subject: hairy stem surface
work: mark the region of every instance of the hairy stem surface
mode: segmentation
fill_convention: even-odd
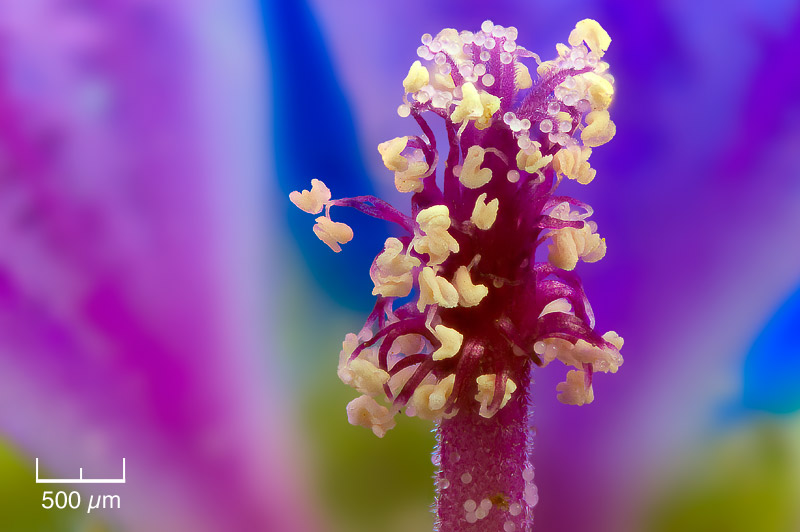
[[[437,429],[437,447],[439,470],[436,475],[437,495],[437,531],[442,532],[510,532],[532,530],[532,510],[538,500],[537,490],[533,482],[533,468],[531,463],[532,435],[530,424],[531,409],[528,393],[515,393],[509,403],[490,419],[479,416],[479,408],[462,408],[454,418],[442,420]],[[530,372],[526,371],[520,383],[520,390],[527,390],[530,383]]]

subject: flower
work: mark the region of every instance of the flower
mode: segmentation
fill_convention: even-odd
[[[393,417],[399,412],[439,421],[440,460],[438,513],[441,530],[526,529],[536,497],[531,479],[520,475],[531,468],[527,454],[528,387],[532,365],[543,366],[556,359],[574,368],[557,388],[561,402],[581,405],[594,400],[593,373],[616,372],[620,365],[622,340],[616,333],[597,334],[593,314],[575,270],[578,261],[595,262],[606,254],[606,241],[598,235],[589,205],[555,192],[564,177],[586,185],[597,175],[588,162],[592,149],[609,141],[617,131],[608,113],[614,81],[603,58],[611,39],[597,22],[587,19],[578,23],[554,60],[545,61],[516,43],[517,30],[484,22],[478,32],[444,30],[434,37],[426,33],[403,85],[403,101],[397,114],[414,118],[422,134],[391,139],[377,146],[386,168],[394,172],[398,191],[412,193],[410,217],[371,196],[334,200],[312,187],[308,200],[294,192],[291,200],[309,212],[326,210],[314,232],[336,251],[353,235],[343,228],[321,234],[317,227],[335,227],[327,214],[332,206],[350,206],[374,216],[399,223],[408,235],[387,240],[370,271],[378,301],[358,336],[349,335],[340,357],[340,378],[364,394],[347,406],[351,423],[369,427],[381,438],[394,424]],[[490,507],[464,515],[466,502],[485,499],[497,490],[525,511],[504,515]],[[435,172],[441,155],[424,114],[443,119],[448,147],[440,187]],[[537,248],[549,241],[547,261],[537,260]],[[522,60],[536,61],[536,80]],[[500,458],[486,457],[481,438]]]

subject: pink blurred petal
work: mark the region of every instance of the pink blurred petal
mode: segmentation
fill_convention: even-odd
[[[0,430],[60,476],[76,476],[80,466],[87,476],[119,476],[122,456],[127,458],[128,483],[117,491],[123,498],[122,509],[112,515],[131,530],[260,530],[307,531],[315,528],[298,460],[290,406],[282,404],[277,375],[270,373],[278,353],[262,351],[270,336],[270,316],[260,295],[268,293],[265,243],[270,237],[256,229],[259,164],[255,146],[240,146],[228,138],[256,134],[244,108],[258,100],[264,83],[252,8],[208,2],[119,1],[84,4],[55,0],[43,2],[18,1],[4,7],[0,27],[0,397]],[[219,53],[205,33],[213,19],[216,32],[228,31],[225,39],[235,61]],[[252,85],[244,95],[234,81]]]

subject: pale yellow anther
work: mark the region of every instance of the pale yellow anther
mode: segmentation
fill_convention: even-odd
[[[591,344],[580,338],[575,344],[574,353],[575,359],[582,364],[592,364],[594,372],[612,373],[616,373],[623,362],[623,358],[619,352],[619,348],[615,349],[602,348]],[[616,336],[615,340],[618,339],[621,346],[621,338]],[[604,339],[609,333],[603,334]]]
[[[623,359],[619,351],[622,345],[622,338],[612,331],[603,335],[603,339],[614,345],[616,349],[596,346],[582,339],[578,339],[574,344],[566,340],[558,338],[547,338],[534,344],[534,350],[540,357],[544,366],[557,359],[565,365],[583,370],[584,364],[592,364],[594,372],[615,373],[623,363]]]
[[[534,352],[540,357],[543,367],[547,365],[554,360],[558,359],[563,361],[566,354],[573,348],[573,344],[566,340],[559,338],[546,338],[539,341],[534,344]]]
[[[408,141],[408,136],[403,137],[397,137],[379,144],[378,149],[384,164],[389,170],[396,171],[404,171],[408,169],[408,159],[399,154],[406,148]]]
[[[610,120],[610,116],[608,110],[597,110],[589,113],[586,117],[587,126],[583,130],[581,134],[581,139],[586,146],[593,147],[599,146],[608,142],[613,138],[616,132],[616,127],[613,121]]]
[[[487,197],[487,193],[482,193],[477,199],[470,218],[471,222],[475,224],[479,229],[486,230],[490,229],[493,225],[497,217],[499,206],[499,198],[492,199],[488,204],[485,201]]]
[[[442,90],[452,90],[455,88],[455,84],[451,75],[451,74],[444,75],[437,73],[434,76],[434,80],[433,85],[435,89]]]
[[[435,337],[441,342],[441,346],[432,353],[432,359],[437,361],[452,357],[456,355],[460,349],[463,341],[463,335],[456,330],[440,324],[435,327],[434,332]]]
[[[500,98],[485,91],[478,91],[470,81],[461,85],[462,95],[462,99],[457,104],[450,117],[453,122],[460,123],[470,119],[476,121],[475,126],[479,129],[485,129],[490,125],[492,117],[500,107]]]
[[[497,112],[500,107],[500,98],[485,91],[480,91],[480,99],[483,110],[482,114],[476,121],[475,125],[477,129],[485,129],[489,127],[491,123],[492,116]]]
[[[540,313],[539,318],[545,315],[552,313],[572,313],[572,306],[570,302],[565,298],[559,298],[549,303],[544,307]]]
[[[553,159],[552,155],[543,156],[540,150],[540,146],[538,142],[534,142],[535,150],[530,153],[524,150],[520,150],[516,158],[518,168],[529,173],[534,173],[540,170],[549,164]]]
[[[483,106],[478,91],[470,81],[462,85],[462,99],[457,105],[450,117],[453,122],[458,123],[470,119],[477,119],[483,116]]]
[[[434,271],[431,267],[424,267],[419,275],[419,279],[420,295],[417,304],[417,309],[421,312],[429,305],[435,304],[447,308],[454,308],[458,303],[459,295],[455,287],[442,277],[436,275]]]
[[[490,411],[489,408],[494,396],[496,374],[488,374],[477,377],[478,392],[474,398],[481,403],[479,414],[483,417],[488,418],[492,418],[497,411]],[[513,394],[516,390],[517,386],[511,379],[507,379],[505,387],[504,395],[498,410],[503,408],[508,402]]]
[[[459,177],[462,184],[468,188],[475,189],[485,185],[492,179],[492,171],[487,168],[479,168],[483,163],[486,151],[481,146],[473,145],[468,150]]]
[[[335,222],[326,217],[322,216],[316,219],[316,224],[313,228],[315,235],[326,244],[335,252],[340,252],[341,248],[340,244],[344,244],[350,241],[353,237],[353,231],[349,226],[343,223]]]
[[[594,179],[596,172],[589,164],[588,159],[592,152],[591,148],[585,146],[582,148],[576,145],[572,145],[561,149],[555,153],[553,160],[553,168],[559,173],[582,184],[587,184]]]
[[[392,237],[385,240],[384,251],[377,256],[370,270],[370,276],[374,284],[373,295],[380,295],[386,297],[405,297],[410,293],[413,285],[413,278],[412,269],[420,264],[420,260],[404,253],[404,245],[396,238]]]
[[[389,379],[389,374],[369,361],[357,358],[349,363],[349,367],[353,375],[353,379],[352,386],[360,393],[375,397],[384,393],[383,386]]]
[[[446,377],[436,384],[427,384],[418,386],[409,402],[416,416],[422,419],[431,420],[440,420],[444,415],[443,409],[448,399],[452,392],[455,379],[455,375],[451,374]]]
[[[558,358],[563,364],[574,367],[578,369],[582,369],[584,364],[592,364],[594,372],[615,373],[624,361],[618,350],[607,349],[596,346],[582,339],[578,339],[574,345],[571,343],[569,348],[562,348],[558,353]]]
[[[439,204],[419,211],[416,217],[416,220],[423,232],[427,232],[433,228],[449,228],[451,223],[449,215],[449,208],[445,205]]]
[[[451,253],[457,253],[460,249],[457,241],[448,231],[451,223],[448,206],[443,205],[435,205],[419,212],[416,218],[423,235],[415,237],[413,245],[415,250],[419,253],[429,254],[428,264],[432,265],[441,264]]]
[[[444,407],[446,402],[450,395],[451,395],[455,380],[455,375],[451,374],[444,378],[439,383],[435,385],[435,390],[429,395],[429,409],[436,411],[441,411]]]
[[[406,93],[413,93],[418,91],[429,83],[429,73],[427,69],[421,65],[420,61],[418,60],[412,63],[408,74],[403,81],[403,85]]]
[[[572,116],[568,113],[564,111],[562,111],[558,113],[554,117],[557,122],[567,121],[571,122],[572,120]]]
[[[603,335],[603,339],[614,345],[616,349],[595,346],[584,340],[580,339],[573,345],[566,349],[562,347],[558,354],[558,359],[566,365],[572,366],[581,370],[584,364],[591,364],[595,373],[599,372],[608,373],[616,373],[623,362],[623,358],[619,352],[623,343],[622,338],[611,330]]]
[[[564,404],[581,406],[582,405],[591,403],[594,399],[593,391],[591,385],[587,388],[585,384],[585,373],[581,370],[570,370],[567,374],[566,381],[558,384],[556,388],[558,394],[557,399]]]
[[[528,68],[523,64],[519,62],[516,62],[515,67],[515,82],[517,90],[523,90],[532,87],[532,79]]]
[[[455,273],[454,278],[454,283],[459,295],[459,305],[465,307],[472,307],[478,305],[488,294],[488,289],[485,285],[477,284],[473,284],[469,271],[466,266],[460,266]]]
[[[578,361],[575,355],[575,344],[560,338],[547,338],[542,341],[534,345],[534,350],[540,357],[544,367],[554,360],[558,360],[564,364],[579,369],[583,368],[582,363]]]
[[[356,426],[362,426],[371,429],[377,437],[382,438],[386,432],[395,426],[394,414],[387,408],[379,404],[371,397],[366,395],[362,395],[351,401],[346,408],[349,423]]]
[[[331,193],[327,186],[322,181],[315,179],[311,179],[312,186],[311,190],[303,190],[302,192],[294,191],[290,193],[289,197],[291,202],[299,208],[304,211],[311,214],[317,214],[321,212],[324,206],[331,198]]]
[[[554,61],[545,61],[538,65],[536,70],[538,75],[541,77],[544,77],[557,67]]]
[[[342,344],[342,349],[340,352],[337,374],[342,382],[346,385],[351,386],[353,381],[353,374],[349,367],[349,358],[359,343],[356,335],[352,333],[348,333],[345,338]]]
[[[586,223],[583,227],[579,229],[568,227],[552,231],[550,235],[552,242],[548,247],[549,253],[548,259],[550,263],[559,268],[566,270],[574,269],[579,259],[585,262],[595,262],[603,258],[606,252],[606,241],[593,231],[591,224]]]
[[[605,78],[594,72],[586,72],[580,76],[586,82],[587,86],[586,92],[588,94],[591,105],[594,110],[604,110],[608,108],[612,100],[614,89],[612,84]]]
[[[603,339],[608,342],[615,346],[618,350],[622,349],[625,340],[614,331],[609,331],[602,335]]]
[[[579,221],[584,220],[590,216],[593,212],[592,208],[586,205],[584,212],[581,212],[577,210],[573,210],[569,202],[561,202],[550,210],[549,216],[564,221]]]
[[[404,171],[395,171],[395,185],[397,190],[402,193],[415,192],[421,192],[424,187],[422,180],[423,176],[428,172],[429,168],[428,164],[424,161],[412,161],[408,163],[408,168]]]
[[[608,33],[603,29],[599,23],[591,19],[585,19],[578,22],[572,31],[569,36],[568,41],[572,46],[577,46],[584,42],[588,45],[589,49],[594,52],[601,58],[610,45],[611,39]]]

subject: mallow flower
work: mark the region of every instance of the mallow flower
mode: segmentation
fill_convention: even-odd
[[[377,301],[362,330],[346,335],[339,358],[338,377],[361,394],[346,406],[349,423],[371,429],[380,438],[393,428],[399,412],[436,422],[436,528],[442,532],[531,530],[538,493],[533,479],[530,388],[532,367],[544,367],[556,360],[570,368],[556,390],[562,403],[580,406],[594,401],[593,375],[618,371],[623,338],[613,331],[600,334],[576,269],[578,262],[596,262],[606,254],[606,242],[591,219],[591,206],[556,191],[564,178],[588,185],[597,174],[588,161],[593,149],[611,140],[616,132],[608,111],[614,92],[614,80],[603,57],[612,39],[594,19],[578,21],[566,44],[557,44],[557,57],[546,61],[516,43],[518,30],[485,21],[478,32],[444,29],[435,36],[425,34],[403,84],[403,100],[398,115],[414,119],[420,134],[391,139],[378,145],[378,152],[400,192],[411,193],[411,217],[373,196],[334,199],[324,182],[314,179],[311,189],[289,195],[296,207],[316,216],[315,234],[336,252],[355,235],[350,227],[331,218],[332,207],[349,207],[398,224],[406,234],[388,238],[369,269]],[[446,133],[446,152],[441,152],[426,116],[442,119]]]

